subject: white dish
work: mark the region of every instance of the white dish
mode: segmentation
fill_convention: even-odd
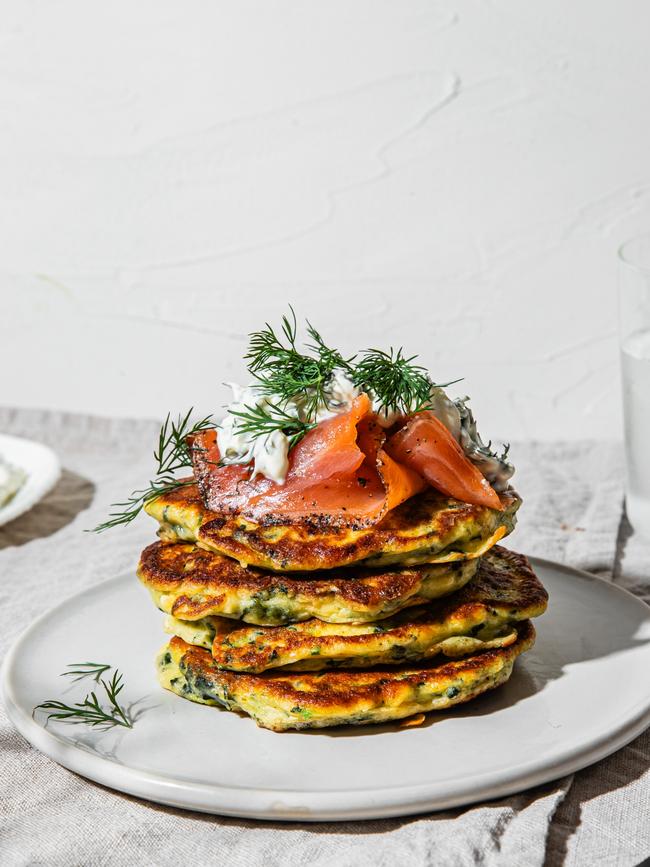
[[[54,486],[60,477],[61,472],[60,463],[55,453],[49,447],[37,442],[0,433],[0,456],[9,463],[23,470],[27,477],[23,485],[6,505],[0,507],[0,526],[13,520],[29,510],[45,496]]]
[[[153,657],[164,640],[161,615],[132,575],[123,575],[82,592],[36,621],[20,638],[6,658],[2,676],[3,698],[14,725],[35,747],[65,767],[111,788],[168,805],[224,815],[279,820],[348,820],[394,816],[443,809],[513,793],[580,769],[610,754],[637,736],[650,722],[650,608],[625,591],[589,575],[542,560],[534,563],[550,595],[549,611],[537,623],[537,646],[519,659],[509,684],[451,712],[429,715],[423,727],[372,726],[307,733],[275,733],[257,728],[253,721],[219,709],[196,705],[161,690],[155,679]],[[44,723],[43,711],[32,714],[33,707],[48,698],[80,701],[92,682],[70,683],[59,675],[67,664],[87,660],[112,663],[125,674],[124,700],[136,716],[135,728],[100,731],[59,722]]]

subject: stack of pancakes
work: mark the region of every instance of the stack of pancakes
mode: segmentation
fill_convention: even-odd
[[[143,551],[137,574],[165,615],[165,631],[174,636],[160,653],[157,661],[161,684],[184,698],[249,714],[261,726],[278,731],[411,718],[418,723],[423,713],[463,702],[508,680],[516,657],[533,645],[535,634],[530,619],[544,613],[548,596],[524,557],[495,544],[513,528],[519,499],[511,490],[501,495],[502,511],[461,503],[429,489],[400,505],[374,526],[357,529],[334,527],[317,518],[285,524],[271,515],[262,523],[208,511],[196,486],[186,486],[150,501],[145,510],[160,523],[160,539]]]

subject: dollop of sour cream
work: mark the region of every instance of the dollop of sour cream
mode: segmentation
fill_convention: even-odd
[[[236,414],[258,407],[264,409],[280,403],[277,398],[253,385],[243,387],[235,383],[226,383],[233,391],[233,400],[228,406],[225,416],[217,427],[217,440],[222,463],[226,465],[253,463],[252,478],[261,475],[281,485],[285,481],[289,466],[289,438],[279,429],[267,435],[255,436],[251,433],[241,431],[241,420]],[[344,373],[336,371],[325,389],[326,401],[318,405],[315,420],[318,423],[348,410],[353,401],[361,392]],[[301,404],[295,400],[283,405],[283,409],[299,418],[303,418]]]
[[[362,392],[343,372],[335,371],[331,378],[325,391],[328,402],[319,405],[316,416],[316,421],[319,422],[330,418],[339,413],[347,411],[356,397]]]
[[[227,408],[227,412],[217,428],[217,440],[222,463],[226,465],[253,463],[252,479],[261,474],[275,482],[284,483],[288,469],[289,440],[283,432],[278,430],[267,435],[254,437],[252,433],[240,431],[241,419],[234,413],[245,412],[254,407],[266,408],[273,402],[271,396],[252,385],[243,387],[235,383],[226,383],[233,391],[233,399]]]

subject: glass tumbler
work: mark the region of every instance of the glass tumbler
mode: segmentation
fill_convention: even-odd
[[[626,242],[619,250],[619,322],[626,459],[626,509],[628,518],[635,532],[650,539],[650,235]]]

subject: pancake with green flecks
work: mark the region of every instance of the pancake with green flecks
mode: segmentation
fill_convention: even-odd
[[[390,722],[449,707],[467,701],[506,682],[511,675],[516,658],[534,644],[535,632],[531,622],[525,621],[518,625],[516,640],[506,647],[492,649],[457,660],[403,667],[340,671],[249,674],[220,670],[208,650],[190,645],[176,636],[161,650],[157,662],[159,679],[162,686],[189,700],[247,714],[261,727],[276,731],[313,729],[332,726]]]
[[[477,574],[464,588],[449,596],[419,607],[406,609],[388,619],[367,623],[327,623],[315,618],[300,623],[275,627],[246,626],[220,618],[208,618],[198,621],[185,621],[172,617],[167,618],[165,629],[190,643],[210,649],[218,667],[234,671],[258,673],[277,669],[311,671],[338,668],[365,668],[415,662],[439,656],[461,657],[496,647],[505,647],[516,640],[519,622],[542,615],[547,605],[547,593],[533,572],[525,557],[497,546],[482,560]]]
[[[325,571],[301,573],[242,567],[237,561],[189,543],[165,544],[159,541],[142,551],[137,573],[160,609],[182,621],[195,622],[200,619],[219,617],[240,619],[246,623],[272,626],[315,618],[332,623],[370,622],[386,618],[405,608],[422,604],[460,589],[476,574],[479,559],[407,567],[361,568],[344,567]]]
[[[447,563],[480,557],[514,528],[516,513],[521,501],[516,493],[510,489],[500,494],[500,509],[460,502],[430,488],[414,496],[391,511],[377,524],[359,528],[335,526],[314,519],[286,522],[279,516],[269,513],[263,521],[255,522],[236,515],[218,514],[205,508],[197,486],[187,485],[153,498],[146,503],[145,510],[160,523],[160,539],[167,542],[191,541],[206,549],[231,557],[242,564],[280,572],[321,570],[353,565],[372,567],[407,566],[428,563]]]

